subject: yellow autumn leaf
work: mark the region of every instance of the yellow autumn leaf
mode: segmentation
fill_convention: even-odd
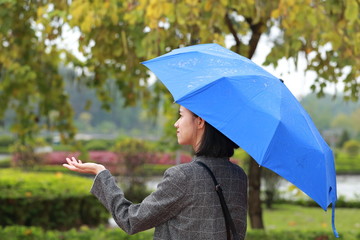
[[[112,12],[110,17],[112,21],[113,24],[117,24],[119,21],[119,17],[117,13],[116,12]]]
[[[185,3],[188,5],[192,6],[196,6],[198,2],[199,1],[189,0],[185,0]]]
[[[88,13],[85,17],[81,24],[80,25],[81,30],[86,33],[90,32],[93,24],[93,14],[94,16],[93,12],[88,12]]]
[[[284,2],[286,2],[288,6],[292,6],[295,5],[295,1],[297,0],[287,0]]]
[[[151,19],[155,18],[156,14],[155,6],[154,4],[150,4],[146,9],[146,16],[150,19]]]
[[[228,2],[228,0],[220,0],[220,1],[223,6],[227,6]]]
[[[76,23],[74,24],[77,24],[83,16],[83,13],[87,11],[84,10],[86,10],[87,4],[75,4],[76,2],[73,4],[75,5],[71,5],[72,7],[70,12],[71,12],[72,17],[72,21]]]
[[[173,15],[174,13],[173,14],[174,8],[174,4],[170,3],[165,3],[163,6],[163,11],[164,15]]]
[[[354,21],[359,18],[359,12],[358,5],[355,0],[348,0],[346,1],[345,18],[349,21]]]
[[[276,19],[277,18],[280,16],[280,9],[279,8],[274,10],[271,12],[271,17]]]
[[[45,12],[44,7],[39,7],[37,10],[37,17],[40,18],[43,16],[44,12]]]
[[[213,6],[212,1],[209,1],[209,0],[205,2],[205,6],[204,10],[206,11],[210,11],[212,8],[212,4]]]

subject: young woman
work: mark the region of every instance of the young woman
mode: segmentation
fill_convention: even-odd
[[[179,112],[180,116],[174,125],[177,130],[178,143],[182,145],[192,145],[195,155],[192,162],[171,167],[165,173],[163,179],[154,192],[147,197],[139,204],[134,204],[126,199],[123,192],[116,184],[114,179],[108,170],[102,165],[93,163],[83,163],[79,160],[66,158],[68,163],[63,166],[73,171],[84,173],[92,173],[96,175],[91,191],[109,211],[120,228],[128,233],[132,234],[155,227],[154,239],[161,240],[175,239],[179,240],[214,239],[218,240],[227,239],[227,235],[223,211],[212,180],[208,172],[196,162],[203,162],[211,169],[222,189],[225,200],[235,226],[239,239],[245,239],[247,212],[247,178],[242,168],[228,161],[238,146],[209,124],[181,105]]]

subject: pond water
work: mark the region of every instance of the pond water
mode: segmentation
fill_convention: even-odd
[[[0,154],[0,161],[4,159],[9,158],[10,155],[6,154]]]

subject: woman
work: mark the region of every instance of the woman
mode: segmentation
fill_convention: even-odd
[[[154,239],[160,240],[179,239],[179,240],[212,239],[220,240],[227,238],[225,223],[221,205],[215,190],[214,184],[208,172],[201,166],[195,163],[199,161],[205,163],[212,171],[221,185],[228,208],[240,239],[245,239],[247,210],[247,177],[242,169],[228,160],[238,146],[209,124],[181,105],[179,112],[180,116],[174,125],[177,130],[178,143],[182,145],[191,145],[196,153],[192,162],[171,167],[165,173],[163,179],[154,192],[147,197],[139,204],[134,204],[127,200],[122,191],[116,184],[114,179],[108,170],[102,165],[93,163],[83,163],[75,158],[67,159],[68,164],[63,165],[73,171],[96,174],[91,193],[96,196],[109,211],[120,228],[128,233],[132,234],[155,227]]]

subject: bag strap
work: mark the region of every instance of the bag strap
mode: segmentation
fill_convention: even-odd
[[[197,164],[205,168],[211,177],[214,183],[216,192],[217,192],[221,205],[225,220],[226,229],[227,233],[227,239],[230,240],[231,238],[230,233],[230,229],[233,235],[233,239],[235,240],[239,240],[239,235],[238,235],[234,224],[228,209],[224,196],[223,197],[222,189],[220,185],[217,181],[213,173],[208,166],[204,163],[199,161],[195,161]]]

